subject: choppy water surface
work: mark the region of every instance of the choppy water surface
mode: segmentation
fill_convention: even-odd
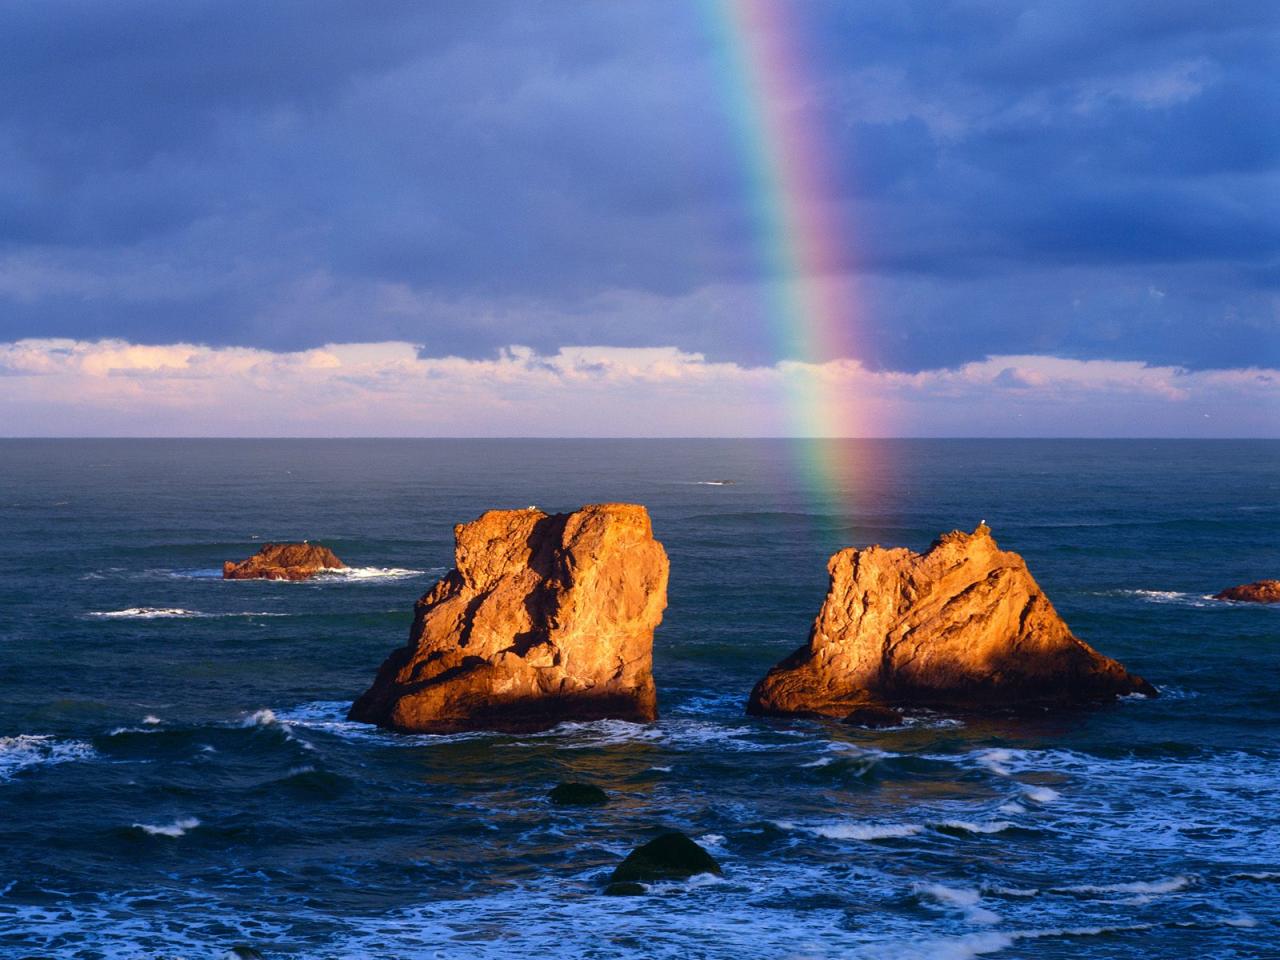
[[[351,441],[1,442],[0,455],[0,956],[205,959],[251,948],[265,957],[1072,957],[1259,957],[1280,955],[1280,610],[1205,599],[1224,586],[1280,572],[1280,444],[1253,442],[862,442],[851,446],[859,475],[830,499],[805,488],[793,466],[811,453],[779,441]],[[662,721],[566,725],[539,735],[396,736],[344,721],[345,708],[408,629],[412,603],[451,562],[452,525],[493,506],[563,509],[604,499],[645,502],[673,561],[669,609],[654,648]],[[926,715],[890,731],[746,718],[742,705],[753,681],[801,641],[825,591],[825,557],[838,546],[875,542],[924,548],[937,533],[986,518],[1002,545],[1020,551],[1076,632],[1164,689],[1167,695],[1076,715],[978,721]],[[726,874],[623,899],[601,896],[602,879],[628,850],[664,826],[686,830],[720,858]],[[356,569],[309,583],[221,582],[218,566],[273,538],[326,542]],[[544,793],[563,778],[597,782],[616,797],[607,808],[571,811],[550,807]]]

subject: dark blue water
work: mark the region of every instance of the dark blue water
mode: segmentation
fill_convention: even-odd
[[[781,441],[0,441],[0,956],[207,958],[250,947],[265,957],[1072,957],[1259,957],[1280,955],[1280,609],[1207,601],[1217,588],[1280,573],[1280,444],[1263,442],[889,441],[852,444],[858,478],[828,498],[814,495],[794,468],[812,453]],[[451,562],[452,525],[494,506],[564,510],[606,499],[644,502],[672,559],[670,605],[654,646],[661,722],[567,725],[542,735],[395,736],[344,721],[345,708],[408,629],[412,603]],[[928,715],[889,732],[747,718],[741,709],[752,682],[802,641],[825,591],[825,558],[839,546],[877,542],[923,549],[937,533],[987,519],[1002,546],[1020,551],[1074,631],[1166,691],[1083,714],[985,722]],[[655,889],[646,897],[603,898],[602,879],[629,849],[666,826],[697,836],[725,865],[724,879]],[[218,567],[273,538],[324,541],[357,571],[309,583],[221,582]],[[544,793],[560,779],[592,780],[617,798],[606,808],[568,812],[549,806]]]

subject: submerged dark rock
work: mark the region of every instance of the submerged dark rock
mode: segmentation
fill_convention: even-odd
[[[552,803],[559,806],[583,806],[602,805],[608,802],[608,795],[600,788],[594,785],[576,782],[565,782],[559,784],[550,791],[548,796]]]
[[[673,831],[663,834],[632,851],[614,871],[610,878],[610,886],[626,883],[647,883],[665,880],[678,880],[704,873],[722,875],[722,868],[710,854],[683,833]]]

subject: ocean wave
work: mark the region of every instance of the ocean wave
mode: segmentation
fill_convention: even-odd
[[[244,727],[266,726],[273,725],[278,723],[278,718],[274,711],[268,708],[264,708],[253,712],[241,720],[240,725]]]
[[[204,617],[206,615],[197,611],[179,608],[131,607],[120,610],[90,612],[85,615],[92,618],[111,619],[143,619],[194,618]]]
[[[978,822],[959,820],[945,820],[930,825],[936,829],[945,830],[956,830],[974,834],[990,835],[999,833],[1016,828],[1015,824],[1009,821],[1000,821]]]
[[[374,581],[389,581],[404,580],[434,574],[441,574],[447,571],[446,567],[411,568],[366,566],[362,567],[330,568],[319,571],[311,578],[300,580],[224,579],[221,568],[192,568],[147,570],[144,575],[183,580],[216,580],[230,584],[258,584],[265,583],[289,585],[354,583]]]
[[[801,824],[790,821],[774,821],[775,826],[788,831],[802,831],[829,839],[871,841],[904,838],[917,835],[925,829],[922,824],[892,824],[852,822],[815,824]]]
[[[1114,596],[1134,598],[1144,602],[1168,605],[1177,605],[1198,608],[1205,608],[1223,605],[1223,601],[1215,600],[1211,595],[1177,591],[1142,589],[1120,589],[1101,593],[1102,596]]]
[[[60,741],[51,735],[23,735],[0,737],[0,781],[8,780],[22,770],[35,766],[94,759],[97,755],[91,744],[81,741]]]
[[[323,570],[314,577],[311,582],[341,581],[400,580],[413,578],[433,573],[443,573],[445,568],[414,569],[393,567],[352,567]],[[309,581],[295,581],[304,583]]]
[[[940,883],[933,882],[916,884],[915,891],[918,897],[924,897],[945,908],[959,910],[970,922],[988,924],[997,922],[1001,919],[998,914],[980,906],[981,892],[975,889],[950,887]]]
[[[1129,894],[1146,895],[1158,895],[1182,891],[1196,884],[1199,878],[1194,875],[1180,875],[1153,881],[1137,881],[1108,884],[1087,884],[1052,888],[1053,892],[1086,895]]]
[[[958,937],[872,945],[856,951],[854,956],[868,960],[966,960],[1007,950],[1024,940],[1063,939],[1089,938],[1120,933],[1146,931],[1153,928],[1152,924],[1119,925],[976,933]]]
[[[99,619],[127,619],[132,620],[177,619],[233,618],[282,617],[291,615],[283,612],[257,611],[244,611],[220,613],[209,613],[181,608],[132,607],[113,611],[98,611],[86,613],[87,617]]]
[[[1043,804],[1053,803],[1061,798],[1061,794],[1057,791],[1049,787],[1024,784],[1022,790],[1025,796],[1036,803]]]
[[[200,826],[200,821],[196,818],[192,817],[180,818],[169,824],[159,825],[140,823],[135,823],[131,825],[151,836],[162,836],[172,838],[182,837],[186,832]]]

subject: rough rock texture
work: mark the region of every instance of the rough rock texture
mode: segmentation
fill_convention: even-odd
[[[841,550],[829,560],[830,589],[805,645],[773,668],[753,689],[747,710],[754,714],[778,715],[797,714],[856,718],[869,707],[914,705],[969,709],[1081,703],[1129,693],[1156,694],[1152,686],[1073,636],[1016,553],[1000,551],[985,524],[969,534],[957,531],[944,535],[925,553],[878,547]]]
[[[349,717],[403,731],[446,732],[472,729],[527,730],[546,728],[562,721],[613,718],[642,722],[656,719],[656,697],[651,671],[653,634],[666,605],[668,562],[663,546],[654,539],[645,507],[627,504],[589,505],[571,514],[548,515],[536,510],[490,511],[471,523],[455,526],[455,567],[418,602],[408,645],[390,654],[370,689],[354,703]]]
[[[1269,603],[1280,603],[1280,580],[1262,580],[1251,583],[1225,589],[1214,595],[1214,599],[1244,602]]]
[[[322,545],[305,543],[267,544],[257,553],[242,562],[226,561],[223,567],[223,579],[254,579],[299,580],[306,579],[325,569],[339,569],[347,567],[332,551]]]

